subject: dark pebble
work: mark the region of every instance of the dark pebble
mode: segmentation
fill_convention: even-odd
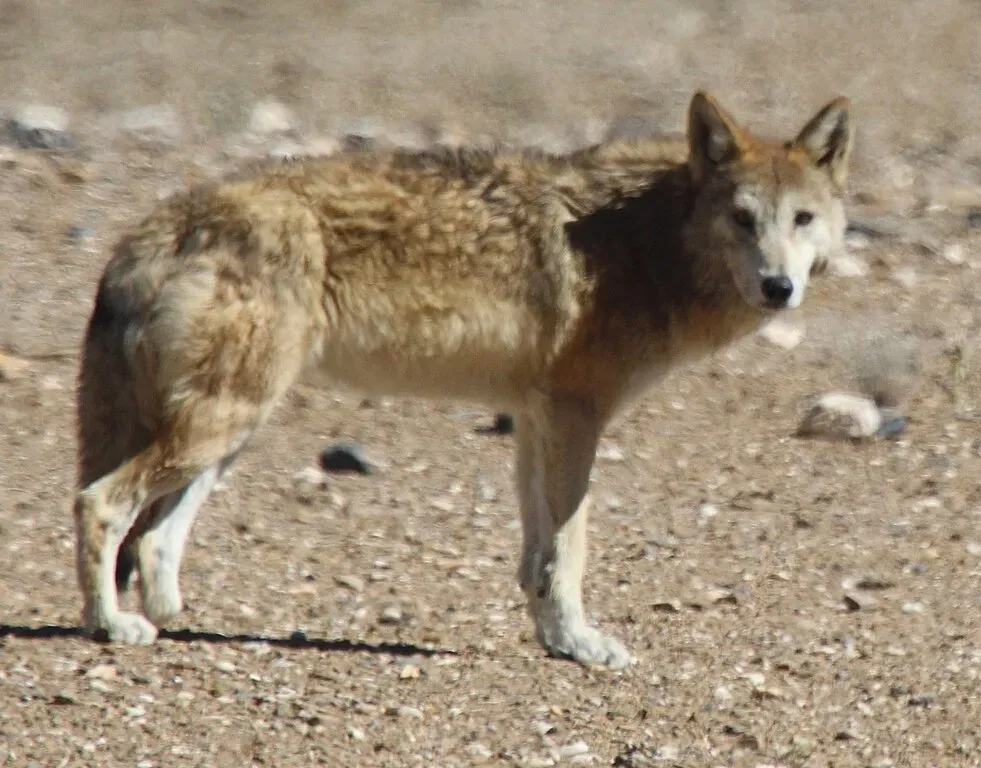
[[[322,469],[331,472],[354,472],[364,475],[373,474],[374,468],[364,455],[362,448],[357,443],[340,443],[329,447],[321,453],[319,459]]]

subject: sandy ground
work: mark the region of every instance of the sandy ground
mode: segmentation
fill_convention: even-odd
[[[0,4],[0,110],[8,118],[32,103],[60,108],[73,144],[54,151],[22,148],[11,131],[0,148],[0,349],[25,362],[0,383],[0,766],[381,766],[558,765],[710,767],[981,766],[981,370],[977,360],[981,297],[981,5],[971,0],[698,2],[325,2],[67,3],[6,0]],[[73,395],[78,343],[113,238],[164,194],[233,169],[248,155],[327,146],[349,133],[418,145],[441,135],[568,147],[617,130],[681,130],[686,102],[695,87],[710,87],[753,127],[789,133],[833,94],[854,98],[860,129],[852,211],[869,232],[851,237],[851,253],[787,321],[804,336],[791,350],[757,336],[672,377],[607,434],[596,470],[586,600],[594,619],[631,645],[640,663],[615,675],[545,658],[534,641],[515,579],[518,545],[510,438],[480,433],[494,414],[457,406],[386,400],[364,405],[356,395],[303,389],[289,399],[209,503],[193,533],[183,577],[188,610],[157,646],[136,649],[101,646],[79,637],[69,498],[74,478]],[[870,330],[915,339],[924,365],[905,404],[910,426],[900,439],[862,443],[804,440],[793,435],[809,396],[854,385],[855,359],[846,350]],[[320,449],[338,440],[357,440],[381,469],[372,476],[308,480]],[[290,114],[256,104],[277,99]]]

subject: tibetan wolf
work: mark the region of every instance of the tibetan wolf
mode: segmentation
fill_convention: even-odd
[[[842,245],[846,222],[843,199],[854,133],[848,99],[833,99],[789,141],[767,141],[742,126],[710,95],[699,91],[689,103],[686,137],[606,142],[565,155],[528,151],[368,151],[270,166],[170,197],[119,239],[99,283],[85,338],[78,390],[79,477],[74,509],[83,620],[89,635],[123,643],[149,643],[183,608],[178,576],[189,529],[217,480],[301,374],[309,370],[367,394],[468,400],[515,416],[516,481],[524,539],[518,577],[542,646],[552,655],[619,669],[634,660],[623,644],[586,621],[581,592],[586,547],[587,487],[598,439],[608,421],[672,369],[752,332],[774,315],[800,306],[811,278]],[[117,594],[138,573],[143,613],[121,612]]]

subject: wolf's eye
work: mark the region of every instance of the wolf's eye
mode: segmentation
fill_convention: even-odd
[[[810,211],[802,210],[796,213],[794,221],[795,226],[801,227],[806,226],[813,221],[814,216]]]
[[[752,213],[752,212],[744,208],[737,208],[733,213],[733,219],[737,226],[748,231],[752,231],[755,227],[755,218]]]

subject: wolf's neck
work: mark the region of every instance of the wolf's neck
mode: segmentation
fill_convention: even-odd
[[[557,171],[553,179],[553,191],[558,194],[575,217],[588,216],[605,207],[618,205],[641,196],[654,185],[684,185],[689,178],[685,162],[686,151],[683,143],[653,141],[645,142],[619,142],[593,147],[574,154]]]

